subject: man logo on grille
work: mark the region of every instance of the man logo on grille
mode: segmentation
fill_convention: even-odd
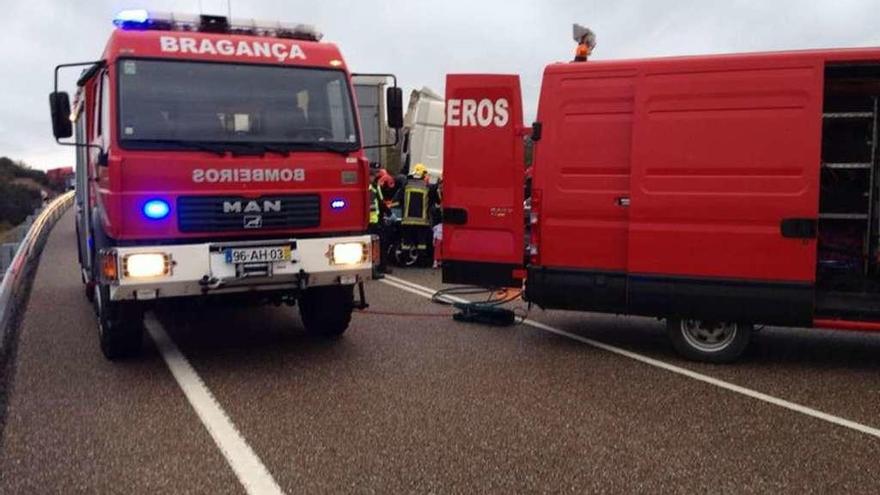
[[[243,225],[245,229],[253,229],[262,228],[262,215],[247,215],[243,217]]]
[[[223,201],[223,213],[258,213],[281,212],[282,209],[281,200],[263,200],[262,205],[257,201],[252,200],[247,202],[239,201]]]

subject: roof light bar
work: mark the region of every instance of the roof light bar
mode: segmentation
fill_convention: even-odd
[[[197,31],[200,25],[200,20],[197,16],[167,13],[157,12],[152,12],[145,9],[133,9],[120,11],[113,20],[114,25],[122,29],[131,30],[170,30]]]
[[[298,39],[312,41],[319,41],[323,38],[323,34],[312,25],[297,23],[270,21],[263,21],[252,19],[233,19],[230,23],[230,32],[236,34],[240,34],[293,39]]]
[[[113,20],[114,25],[122,29],[131,30],[162,30],[215,32],[244,35],[294,39],[310,41],[319,41],[324,37],[313,25],[272,21],[260,21],[252,19],[234,19],[230,22],[224,16],[195,15],[161,12],[152,12],[145,9],[132,9],[120,11]]]

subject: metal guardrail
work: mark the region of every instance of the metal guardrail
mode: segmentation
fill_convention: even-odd
[[[40,206],[20,224],[5,232],[0,235],[0,282],[6,270],[11,264],[17,251],[19,245],[24,239],[36,219],[43,210],[45,206]]]
[[[60,196],[47,205],[36,217],[22,239],[4,274],[0,288],[0,358],[4,358],[9,342],[11,333],[10,328],[14,321],[32,271],[52,228],[58,219],[73,203],[74,192],[69,192]]]

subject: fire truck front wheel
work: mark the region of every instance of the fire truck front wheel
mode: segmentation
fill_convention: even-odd
[[[667,331],[674,347],[678,353],[691,360],[715,363],[729,363],[738,359],[747,347],[754,329],[751,324],[724,322],[715,322],[692,319],[686,319],[668,318],[667,323]]]
[[[99,338],[101,350],[105,357],[110,360],[117,360],[137,355],[141,351],[143,336],[143,310],[133,303],[110,301],[109,288],[105,285],[96,284],[94,298],[98,322]]]
[[[346,331],[349,325],[354,304],[353,293],[353,286],[327,286],[310,288],[303,292],[299,300],[300,313],[303,324],[308,333],[324,337],[333,338],[340,336]]]

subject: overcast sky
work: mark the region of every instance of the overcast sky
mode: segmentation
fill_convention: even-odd
[[[356,0],[232,0],[233,17],[292,21],[316,24],[325,34],[325,40],[338,43],[352,71],[395,72],[406,89],[427,86],[442,94],[444,75],[451,72],[513,73],[521,75],[527,123],[534,117],[543,65],[572,57],[571,23],[578,22],[592,27],[599,37],[594,58],[613,58],[828,47],[880,46],[880,0],[662,0],[463,0],[394,0],[382,1]],[[55,145],[51,135],[47,97],[52,88],[52,68],[59,63],[98,59],[111,29],[114,14],[124,8],[142,7],[159,11],[197,13],[200,3],[204,13],[226,13],[226,0],[88,0],[0,0],[4,26],[0,33],[0,142],[0,154],[24,161],[37,168],[50,168],[74,164],[72,150]]]

